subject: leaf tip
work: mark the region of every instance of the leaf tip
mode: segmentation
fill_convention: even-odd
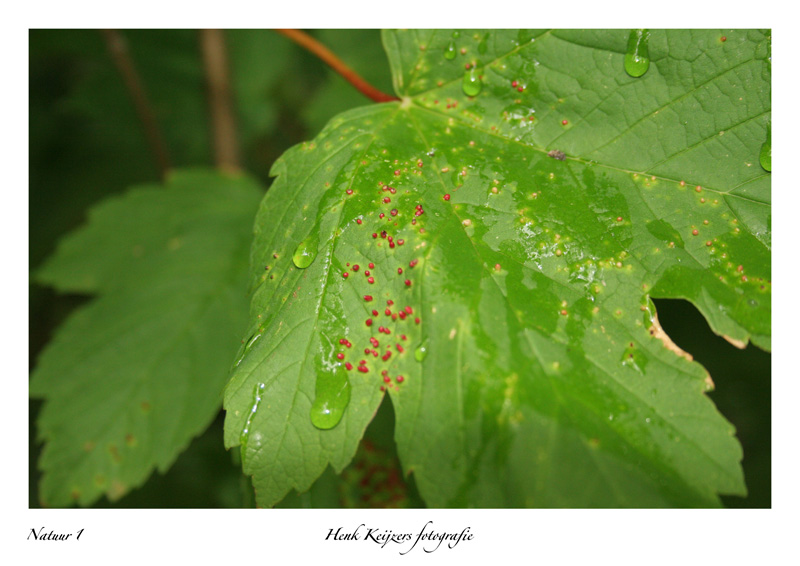
[[[747,345],[747,340],[742,340],[736,339],[726,335],[721,335],[725,340],[735,347],[739,349],[745,349]]]

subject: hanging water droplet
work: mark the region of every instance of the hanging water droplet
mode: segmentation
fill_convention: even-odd
[[[313,425],[320,429],[331,429],[339,423],[350,401],[351,389],[346,370],[339,364],[333,372],[324,372],[317,375],[315,394],[315,398],[310,411],[310,417]]]
[[[463,78],[462,87],[463,92],[468,96],[473,97],[478,95],[482,88],[482,83],[476,65],[470,65],[470,68],[466,70]]]
[[[456,57],[456,50],[455,43],[452,39],[444,50],[444,55],[445,59],[451,60]]]
[[[640,77],[646,73],[650,64],[650,60],[648,51],[649,31],[645,29],[635,29],[630,31],[624,65],[626,72],[633,77]]]
[[[421,344],[421,345],[417,347],[414,353],[415,359],[418,362],[422,362],[427,355],[428,351],[427,340]]]
[[[759,158],[760,163],[763,169],[771,173],[771,122],[768,122],[767,127],[767,135],[766,140],[761,147]]]
[[[460,36],[460,32],[456,30],[456,31],[453,32],[452,35],[453,38],[459,38]]]
[[[303,269],[308,267],[314,260],[317,254],[318,248],[318,238],[315,236],[310,236],[300,243],[293,254],[293,262],[296,267]]]

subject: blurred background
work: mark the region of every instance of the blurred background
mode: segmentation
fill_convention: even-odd
[[[29,37],[29,227],[29,258],[31,274],[54,249],[59,238],[85,221],[88,207],[135,184],[159,181],[162,172],[126,82],[109,48],[109,36],[97,30],[31,30]],[[330,119],[341,111],[372,103],[313,56],[276,32],[260,30],[231,30],[224,33],[233,95],[241,165],[268,187],[270,165],[290,146],[314,137]],[[711,333],[701,315],[686,301],[656,301],[660,322],[674,341],[708,369],[717,387],[711,396],[721,412],[735,425],[745,453],[743,464],[749,492],[748,498],[726,497],[723,502],[730,507],[771,507],[771,355],[752,347],[740,351]],[[134,67],[163,139],[164,152],[172,167],[214,165],[205,71],[199,36],[196,30],[125,30],[114,36]],[[247,480],[242,477],[235,454],[223,449],[221,414],[205,434],[196,439],[165,476],[155,473],[146,485],[113,504],[101,499],[97,507],[240,507],[253,505]],[[280,506],[303,507],[422,507],[412,481],[404,483],[393,445],[393,415],[390,403],[385,402],[367,432],[367,440],[349,468],[339,477],[329,469],[307,494],[290,494]],[[389,68],[378,30],[326,30],[310,32],[372,85],[386,93],[393,93]],[[38,355],[66,316],[89,297],[60,294],[31,282],[29,300],[29,364],[33,369]],[[36,463],[41,446],[36,441],[35,421],[40,402],[30,401],[29,506],[38,507]]]

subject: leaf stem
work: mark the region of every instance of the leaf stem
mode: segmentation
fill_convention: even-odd
[[[117,30],[105,29],[101,31],[109,53],[129,93],[138,116],[141,122],[147,142],[156,161],[162,181],[171,167],[171,162],[166,144],[160,130],[143,85],[134,65],[125,38]]]
[[[275,31],[287,37],[319,58],[345,79],[360,92],[370,99],[376,102],[400,101],[398,97],[387,94],[377,89],[368,83],[326,47],[306,33],[296,29],[276,29]]]
[[[233,100],[224,35],[223,31],[218,29],[204,29],[199,32],[206,77],[212,126],[212,133],[215,163],[220,170],[235,172],[240,170],[239,150],[235,118],[233,108]]]

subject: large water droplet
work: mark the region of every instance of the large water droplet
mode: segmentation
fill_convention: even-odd
[[[293,254],[293,262],[296,267],[303,269],[309,267],[316,257],[318,249],[318,238],[315,236],[310,236],[300,243]]]
[[[760,163],[763,169],[771,173],[771,121],[767,125],[767,135],[766,140],[761,147],[759,158]]]
[[[478,95],[482,88],[482,83],[477,69],[475,65],[470,65],[470,68],[466,70],[463,78],[462,87],[464,94],[471,97]]]
[[[426,341],[417,347],[414,353],[415,359],[418,362],[422,362],[426,357],[428,352],[428,348],[427,341]]]
[[[325,372],[318,375],[316,380],[315,399],[311,407],[310,416],[313,425],[321,429],[331,429],[339,423],[350,401],[351,387],[344,367],[340,365],[332,372]]]
[[[444,55],[445,59],[451,60],[456,57],[456,50],[455,43],[452,39],[444,50]]]
[[[650,61],[648,50],[649,35],[649,31],[645,29],[635,29],[630,31],[624,65],[626,72],[633,77],[639,77],[645,74],[649,67]]]

